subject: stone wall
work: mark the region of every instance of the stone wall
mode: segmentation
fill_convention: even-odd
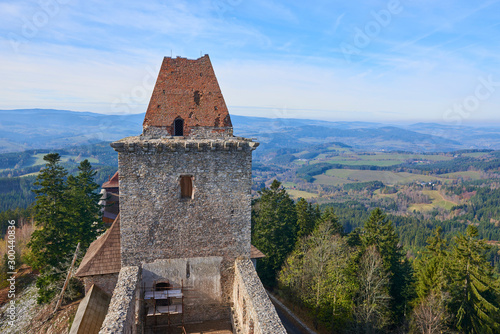
[[[259,144],[239,138],[228,140],[145,139],[140,137],[131,137],[111,144],[119,153],[120,198],[122,266],[138,266],[160,259],[170,259],[206,257],[220,257],[221,304],[230,305],[234,268],[234,260],[240,256],[249,257],[250,253],[251,189],[251,152]],[[192,177],[193,195],[192,199],[181,198],[180,179],[184,174]]]
[[[142,287],[147,291],[153,291],[154,283],[168,281],[171,287],[175,289],[183,288],[184,318],[185,322],[196,322],[208,319],[214,320],[230,318],[230,303],[224,303],[222,299],[221,270],[222,257],[199,257],[197,258],[165,259],[160,259],[150,263],[145,263],[142,268]],[[172,317],[168,320],[175,323],[178,319]],[[156,319],[158,325],[161,319]]]
[[[95,285],[93,285],[90,290],[79,304],[78,309],[73,321],[69,334],[97,334],[101,327],[105,318],[111,300],[111,296],[103,291]]]
[[[138,295],[140,292],[140,268],[137,266],[130,266],[128,267],[122,267],[119,274],[117,285],[113,293],[106,317],[101,327],[100,334],[133,334],[137,333],[136,322],[137,307],[136,302]]]
[[[235,276],[233,288],[233,326],[239,333],[246,334],[265,334],[269,333],[278,334],[280,333],[285,334],[287,333],[282,324],[262,284],[255,271],[255,269],[249,258],[235,260]]]
[[[85,289],[85,295],[94,284],[102,290],[111,296],[112,296],[114,290],[117,283],[118,277],[118,273],[113,273],[115,274],[95,275],[91,276],[87,276],[83,278]]]

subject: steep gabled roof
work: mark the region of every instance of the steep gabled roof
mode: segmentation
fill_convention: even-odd
[[[119,178],[118,171],[117,171],[110,180],[109,180],[102,185],[102,188],[106,189],[107,188],[118,188],[119,186]]]
[[[76,273],[76,276],[82,277],[94,275],[101,275],[105,274],[118,273],[121,268],[120,232],[120,215],[118,215],[110,228],[101,236],[90,245]]]
[[[266,257],[267,256],[255,247],[256,246],[251,245],[250,256],[251,259],[254,259]]]
[[[184,129],[185,135],[189,135],[190,131],[196,127],[202,127],[223,128],[232,127],[230,116],[208,55],[193,60],[179,57],[175,58],[165,57],[160,70],[144,120],[143,127],[145,131],[150,127],[165,129],[172,136],[174,120],[180,117],[184,122]]]

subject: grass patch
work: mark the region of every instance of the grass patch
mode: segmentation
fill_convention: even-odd
[[[461,155],[466,157],[470,157],[477,158],[482,157],[489,154],[489,152],[472,152],[470,153],[462,153]]]
[[[423,175],[404,172],[381,171],[373,170],[337,169],[331,169],[325,172],[326,176],[345,179],[345,182],[359,182],[380,181],[387,185],[406,184],[419,181],[426,182],[437,180],[441,180],[443,179],[433,176]],[[321,175],[319,175],[314,177],[319,181]]]
[[[332,176],[340,178],[346,178],[351,176],[354,171],[355,170],[345,169],[331,169],[329,170],[328,170],[324,173],[328,176]]]
[[[324,175],[324,174],[322,175],[318,175],[314,176],[314,182],[312,183],[319,184],[327,185],[340,186],[349,183],[354,183],[354,181],[351,181],[346,179],[333,176]]]
[[[382,167],[398,165],[402,162],[398,160],[363,160],[341,159],[333,159],[335,160],[330,160],[327,162],[334,164],[352,165],[353,166],[366,165]]]
[[[443,174],[440,175],[440,177],[455,179],[460,178],[475,180],[477,180],[481,179],[481,172],[477,171],[461,171],[463,172],[458,172]]]
[[[313,198],[318,197],[318,194],[312,193],[305,191],[289,189],[286,189],[287,192],[291,197],[296,199],[301,197],[307,200]]]
[[[457,203],[452,202],[445,199],[443,197],[437,190],[425,190],[421,192],[426,195],[431,199],[432,203],[428,204],[415,204],[411,205],[408,209],[410,211],[416,210],[417,211],[430,211],[436,207],[440,207],[450,211],[453,206],[457,205]]]
[[[334,163],[348,165],[369,165],[383,167],[388,166],[392,166],[400,164],[410,160],[437,161],[445,161],[453,159],[452,157],[443,155],[428,155],[410,154],[388,153],[382,153],[378,153],[372,154],[363,155],[365,154],[354,154],[343,157],[340,157],[329,161],[330,163]]]

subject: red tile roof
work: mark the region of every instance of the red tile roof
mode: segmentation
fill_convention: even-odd
[[[146,114],[143,125],[144,129],[151,127],[159,127],[165,129],[172,134],[174,120],[178,117],[184,119],[184,135],[189,135],[190,129],[197,126],[218,128],[227,127],[232,127],[230,116],[208,55],[195,60],[177,57],[177,58],[165,57],[162,64]]]
[[[75,275],[81,277],[96,275],[110,274],[119,272],[121,268],[120,232],[120,215],[118,215],[111,227],[101,236],[90,245]]]

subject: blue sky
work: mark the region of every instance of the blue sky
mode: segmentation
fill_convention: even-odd
[[[0,1],[0,109],[23,108],[49,108],[117,114],[145,112],[162,58],[169,55],[196,58],[203,54],[209,54],[231,113],[252,116],[396,122],[428,121],[453,124],[500,121],[500,1],[422,0],[303,1],[219,0],[195,1],[110,1],[78,0]]]

